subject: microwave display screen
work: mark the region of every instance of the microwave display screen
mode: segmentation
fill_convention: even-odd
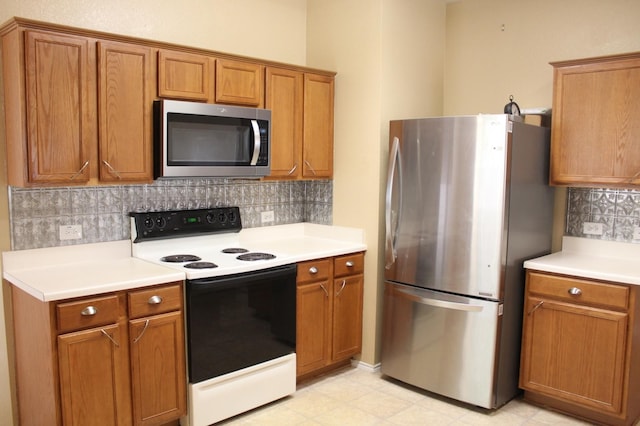
[[[167,161],[169,166],[186,166],[193,165],[197,166],[218,165],[247,165],[251,160],[254,144],[250,119],[202,116],[189,114],[180,114],[170,113],[168,118],[167,135]]]

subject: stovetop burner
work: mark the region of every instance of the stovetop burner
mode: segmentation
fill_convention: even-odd
[[[199,257],[194,255],[186,254],[179,254],[175,255],[171,255],[163,257],[160,260],[163,262],[177,263],[190,262],[200,261],[202,259]]]
[[[230,248],[226,248],[220,251],[223,253],[228,254],[238,254],[245,253],[249,252],[249,250],[244,248],[232,247]]]
[[[263,260],[274,259],[276,256],[272,254],[268,253],[256,252],[252,252],[248,253],[242,254],[236,257],[236,259],[246,261],[250,261]]]
[[[188,263],[184,265],[185,268],[194,269],[207,269],[216,268],[219,266],[211,262],[202,261],[198,261],[196,262]]]

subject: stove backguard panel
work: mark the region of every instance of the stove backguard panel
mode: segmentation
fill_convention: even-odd
[[[144,211],[207,208],[225,206],[239,206],[244,228],[304,222],[332,225],[333,184],[331,180],[268,182],[253,180],[209,179],[174,179],[160,180],[148,185],[38,188],[34,189],[9,188],[10,222],[12,249],[17,250],[130,239],[129,211]],[[71,240],[59,240],[59,228],[64,225],[82,225],[82,238]],[[274,211],[274,221],[263,224],[260,218],[263,211]]]

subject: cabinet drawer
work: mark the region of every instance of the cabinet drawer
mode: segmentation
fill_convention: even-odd
[[[57,304],[56,308],[57,318],[57,328],[59,333],[65,333],[71,331],[113,323],[117,322],[119,304],[117,295],[112,295]]]
[[[528,272],[528,292],[548,296],[565,301],[590,305],[601,306],[623,310],[627,310],[628,306],[629,293],[629,289],[624,286],[604,283],[568,277],[556,276],[533,272]]]
[[[347,255],[336,257],[334,260],[334,275],[337,277],[348,275],[352,275],[359,274],[363,273],[364,267],[364,253],[356,253],[354,254]]]
[[[325,280],[331,275],[331,259],[324,258],[326,259],[321,259],[298,263],[297,274],[297,282],[299,283],[312,281]]]
[[[152,288],[136,291],[128,292],[128,306],[130,318],[135,318],[163,313],[182,309],[182,292],[180,283],[170,285]]]

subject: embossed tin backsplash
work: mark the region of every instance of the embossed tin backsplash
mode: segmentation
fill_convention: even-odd
[[[266,182],[253,180],[209,179],[180,179],[160,180],[148,185],[44,188],[33,189],[9,188],[12,250],[112,241],[130,238],[130,223],[128,213],[132,211],[143,211],[214,207],[219,206],[239,206],[244,228],[303,222],[332,224],[332,180]],[[60,240],[59,230],[62,225],[82,225],[82,239]],[[274,222],[261,223],[261,212],[274,211]]]
[[[640,226],[640,191],[621,189],[582,188],[568,188],[565,235],[571,236],[623,242],[640,243],[640,239],[634,239],[634,229]],[[600,227],[602,232],[600,236]]]

